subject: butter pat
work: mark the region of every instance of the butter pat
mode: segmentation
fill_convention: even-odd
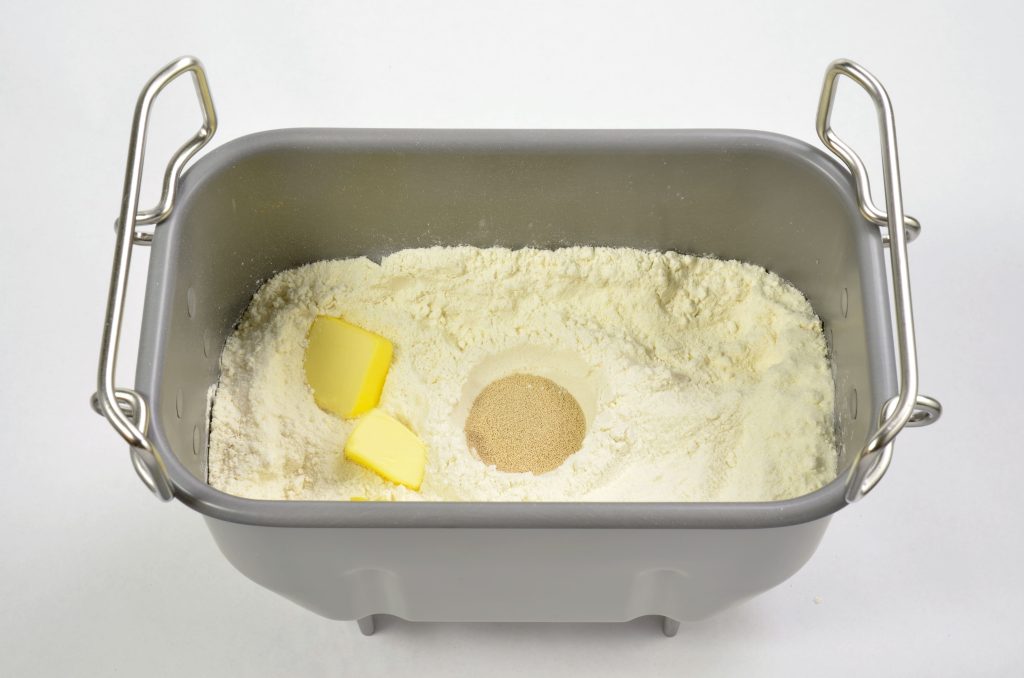
[[[343,418],[355,417],[374,408],[378,404],[393,354],[392,344],[385,338],[338,318],[327,316],[317,316],[309,331],[304,363],[307,382],[312,389],[316,403],[323,409]]]
[[[419,490],[424,476],[426,460],[426,446],[415,434],[394,418],[378,409],[373,409],[359,421],[347,440],[344,450],[344,457],[367,468],[388,480],[405,486],[413,490]]]

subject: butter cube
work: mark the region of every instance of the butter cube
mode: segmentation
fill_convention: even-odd
[[[338,318],[318,315],[310,328],[304,362],[307,381],[313,391],[315,401],[323,409],[343,418],[355,417],[374,408],[378,404],[393,354],[392,344],[385,338]]]
[[[405,486],[413,490],[419,489],[424,476],[426,460],[426,445],[411,431],[400,422],[379,409],[373,409],[359,421],[346,442],[344,449],[345,458],[361,465],[376,473],[385,479]]]

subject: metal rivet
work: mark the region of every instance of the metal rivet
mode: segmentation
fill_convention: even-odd
[[[182,390],[178,389],[175,400],[176,412],[178,418],[181,419],[183,415],[184,407],[184,395]]]
[[[203,434],[200,425],[197,424],[194,428],[193,433],[193,450],[195,455],[198,455],[202,446],[202,440]]]
[[[204,357],[210,358],[213,352],[213,341],[212,332],[208,329],[204,330],[202,340]]]
[[[856,419],[858,415],[858,393],[856,388],[852,388],[850,392],[849,401],[850,412],[853,419]]]
[[[845,319],[848,314],[848,304],[849,306],[848,291],[845,287],[842,292],[840,302],[842,314]]]
[[[188,288],[186,295],[186,309],[188,317],[190,318],[194,317],[195,313],[196,302],[195,293],[193,288]]]

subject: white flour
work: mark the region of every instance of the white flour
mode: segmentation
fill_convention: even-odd
[[[832,432],[833,385],[820,324],[803,295],[775,275],[752,265],[650,251],[578,247],[553,251],[459,248],[401,250],[376,264],[364,258],[317,263],[281,273],[261,287],[221,356],[222,375],[214,403],[209,458],[209,483],[234,495],[271,499],[508,500],[748,501],[787,498],[812,491],[835,478],[837,462]],[[318,409],[304,380],[303,361],[306,333],[316,314],[336,315],[391,339],[396,351],[379,406],[409,425],[429,447],[426,475],[419,493],[392,484],[360,466],[343,460],[342,447],[355,421],[343,421]],[[467,447],[462,424],[473,398],[490,380],[516,371],[552,378],[573,393],[587,414],[588,427],[582,448],[559,468],[543,475],[503,473],[485,465]]]

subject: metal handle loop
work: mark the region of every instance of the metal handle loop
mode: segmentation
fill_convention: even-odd
[[[857,153],[834,133],[829,124],[834,103],[836,76],[840,73],[846,75],[865,88],[879,107],[881,96],[889,113],[888,119],[892,122],[891,105],[883,86],[874,76],[853,61],[838,60],[830,65],[823,90],[817,118],[817,132],[824,145],[845,163],[853,175],[857,189],[859,210],[867,220],[885,230],[882,234],[883,245],[890,244],[889,219],[887,213],[875,205],[870,185],[870,178],[865,164]],[[921,225],[917,219],[904,213],[903,222],[908,242],[914,240],[920,235]],[[880,127],[884,126],[883,113],[879,108]]]
[[[146,244],[152,239],[152,235],[136,233],[136,225],[156,223],[166,218],[173,208],[177,181],[188,160],[212,138],[217,126],[216,116],[205,73],[200,62],[193,57],[182,57],[165,67],[146,84],[137,102],[131,132],[126,172],[119,218],[115,221],[116,233],[113,267],[102,339],[98,373],[98,389],[92,400],[93,408],[104,416],[114,428],[130,445],[133,465],[145,485],[162,500],[173,498],[173,489],[167,477],[163,454],[148,438],[149,409],[143,397],[134,390],[115,387],[114,382],[133,244]],[[139,211],[139,199],[150,110],[157,95],[171,82],[184,73],[191,73],[202,109],[203,122],[198,132],[174,153],[165,171],[162,195],[159,203],[154,209]]]
[[[847,488],[847,500],[853,502],[865,496],[880,480],[891,462],[893,440],[905,426],[922,426],[934,422],[941,413],[941,405],[933,398],[919,395],[917,356],[909,273],[907,244],[919,231],[919,224],[904,214],[894,116],[890,99],[881,82],[864,68],[850,60],[836,60],[826,71],[817,116],[817,132],[823,144],[845,162],[856,180],[861,213],[872,223],[887,226],[897,347],[900,365],[899,393],[882,407],[878,428],[858,453],[851,467]],[[858,155],[834,133],[830,125],[837,80],[841,74],[849,77],[867,92],[875,104],[881,140],[886,211],[882,211],[873,205],[866,168]]]

